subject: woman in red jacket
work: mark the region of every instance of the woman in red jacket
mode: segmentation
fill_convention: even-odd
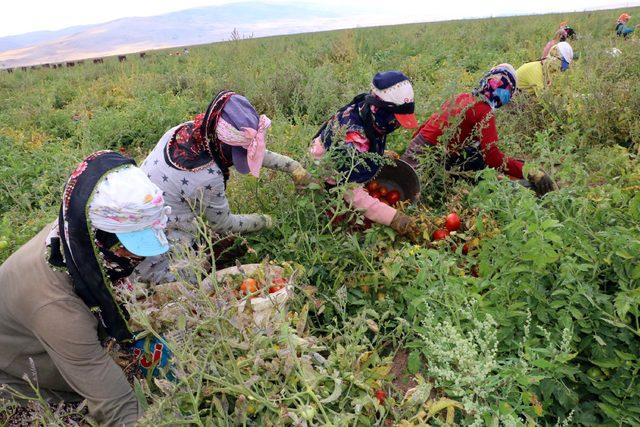
[[[490,167],[500,170],[514,179],[523,179],[523,161],[506,156],[497,146],[498,139],[494,110],[508,103],[516,88],[516,72],[510,64],[501,64],[491,69],[482,79],[478,87],[471,93],[463,93],[444,103],[439,111],[435,113],[420,127],[406,151],[401,158],[415,167],[418,163],[418,158],[428,146],[435,146],[439,143],[445,142],[447,155],[445,166],[448,169],[456,168],[464,171],[475,171]],[[542,195],[557,188],[556,185],[546,173],[539,171],[530,173],[527,178],[538,194]],[[443,134],[447,141],[442,140]]]

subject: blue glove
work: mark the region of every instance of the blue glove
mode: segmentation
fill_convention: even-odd
[[[172,356],[167,344],[163,339],[159,339],[153,336],[148,336],[136,341],[133,345],[133,351],[137,365],[145,377],[149,378],[151,376],[161,378],[163,377],[169,380],[174,380],[175,378],[171,370],[170,360]]]

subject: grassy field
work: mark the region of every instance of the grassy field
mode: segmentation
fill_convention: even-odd
[[[598,12],[405,25],[236,41],[191,48],[189,56],[173,57],[161,51],[120,63],[113,59],[62,70],[39,70],[0,75],[0,262],[56,216],[64,180],[77,162],[95,149],[122,149],[140,161],[168,128],[202,111],[218,89],[232,89],[245,95],[273,121],[268,147],[301,159],[322,120],[367,87],[376,70],[401,69],[414,81],[418,118],[425,119],[450,95],[471,89],[489,67],[505,61],[517,66],[536,59],[561,20],[569,20],[580,36],[572,44],[579,58],[536,103],[520,99],[497,113],[503,151],[543,168],[557,179],[562,189],[543,198],[499,180],[493,170],[485,171],[478,186],[454,180],[435,165],[424,165],[422,203],[406,210],[427,222],[455,209],[466,225],[454,238],[457,250],[448,245],[413,245],[380,226],[359,234],[328,226],[324,195],[295,193],[288,177],[264,173],[260,180],[234,175],[230,184],[231,203],[236,212],[269,212],[277,223],[272,230],[246,237],[252,250],[245,260],[293,261],[304,268],[284,323],[265,332],[228,324],[229,313],[214,306],[197,288],[183,285],[178,313],[159,328],[134,306],[131,315],[148,330],[165,333],[176,356],[177,381],[138,381],[136,391],[149,406],[142,425],[250,425],[407,425],[456,423],[466,425],[640,425],[640,170],[637,158],[640,141],[640,45],[636,36],[627,41],[616,38],[613,29],[619,11]],[[391,148],[402,151],[412,135],[398,130],[390,140]],[[462,241],[480,238],[479,248],[463,256]],[[57,414],[41,412],[41,423],[55,423]],[[623,51],[618,57],[607,53],[613,46]],[[376,399],[378,389],[388,394],[385,400]]]

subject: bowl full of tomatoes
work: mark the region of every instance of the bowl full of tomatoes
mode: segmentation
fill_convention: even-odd
[[[239,312],[244,312],[250,306],[255,324],[261,328],[271,324],[279,318],[278,313],[286,309],[286,302],[293,294],[293,281],[295,269],[287,263],[283,265],[278,265],[267,262],[257,264],[246,264],[227,268],[216,272],[216,278],[219,284],[224,288],[233,290],[238,299],[237,305]]]
[[[395,164],[388,165],[384,165],[374,179],[373,179],[366,184],[366,188],[370,195],[391,206],[395,206],[400,202],[414,202],[418,200],[420,193],[420,184],[418,176],[414,169],[407,163],[399,159],[395,159]]]

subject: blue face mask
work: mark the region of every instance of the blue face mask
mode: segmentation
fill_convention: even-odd
[[[561,71],[564,71],[568,69],[570,64],[563,58],[562,60],[561,67]]]
[[[498,88],[494,90],[494,95],[499,98],[500,102],[500,105],[494,106],[496,107],[503,106],[509,103],[511,98],[511,91],[507,89],[502,88]]]

